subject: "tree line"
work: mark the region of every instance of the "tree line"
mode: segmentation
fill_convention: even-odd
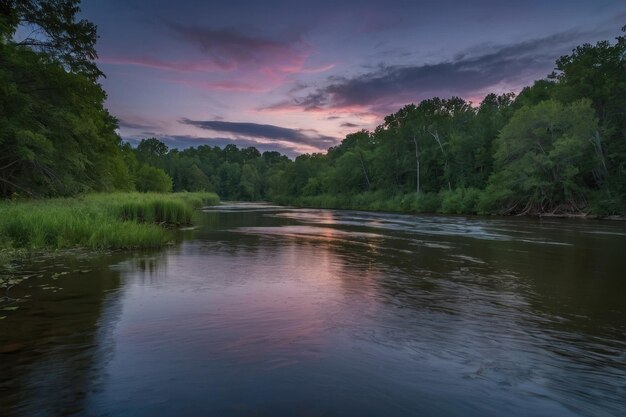
[[[520,214],[624,214],[626,210],[626,37],[618,36],[615,42],[604,41],[580,46],[557,60],[554,73],[522,90],[519,94],[488,94],[477,107],[460,98],[434,98],[407,105],[387,117],[372,131],[363,130],[349,135],[337,146],[326,152],[300,155],[293,161],[275,152],[260,153],[254,148],[239,149],[232,144],[223,148],[201,146],[181,151],[170,149],[154,138],[142,141],[135,151],[139,162],[163,169],[173,180],[175,190],[205,189],[218,192],[225,199],[263,199],[304,206],[384,210],[415,212]]]
[[[3,0],[0,6],[0,197],[44,197],[113,190],[166,191],[216,191],[222,199],[263,200],[307,206],[422,212],[519,214],[568,213],[624,214],[626,210],[626,37],[580,46],[556,61],[554,73],[524,89],[518,94],[488,94],[478,106],[459,98],[434,98],[407,105],[386,117],[374,130],[354,132],[325,153],[303,154],[292,160],[277,152],[260,152],[254,148],[200,146],[183,150],[171,149],[156,138],[143,139],[135,148],[116,135],[117,121],[104,107],[105,93],[97,81],[102,74],[95,64],[97,32],[93,23],[76,19],[80,0]],[[16,39],[17,28],[28,27],[36,36]]]

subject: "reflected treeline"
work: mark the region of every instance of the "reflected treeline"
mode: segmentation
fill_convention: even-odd
[[[110,266],[110,268],[124,273],[124,283],[126,286],[131,285],[157,285],[164,282],[168,279],[167,274],[167,267],[169,258],[166,254],[170,253],[175,256],[185,250],[180,247],[184,244],[184,240],[166,251],[158,250],[151,250],[137,251],[125,257],[123,261]]]
[[[97,387],[103,365],[113,349],[109,334],[120,311],[119,292],[121,285],[120,272],[108,268],[121,255],[104,255],[93,257],[67,256],[33,260],[18,270],[33,276],[11,290],[12,296],[18,300],[17,309],[9,312],[6,319],[0,321],[0,416],[47,416],[68,415],[82,412],[86,396]]]

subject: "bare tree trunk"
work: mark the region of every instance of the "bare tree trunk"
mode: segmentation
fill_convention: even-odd
[[[608,177],[608,170],[605,157],[600,135],[599,131],[597,130],[596,129],[593,139],[591,140],[594,146],[596,153],[598,156],[602,165],[603,170],[603,174]]]
[[[429,131],[429,132],[433,137],[439,146],[441,151],[444,158],[444,175],[447,170],[448,166],[448,161],[446,156],[437,130],[436,129],[434,133]],[[451,191],[451,184],[449,178],[447,181],[448,183],[449,191]]]
[[[416,193],[419,194],[420,192],[420,170],[419,153],[419,149],[416,137],[413,134],[413,140],[415,147],[416,167]]]
[[[361,165],[364,175],[365,179],[367,184],[368,190],[371,189],[371,185],[370,182],[365,166],[362,155],[360,151],[358,151],[357,154],[358,154]]]

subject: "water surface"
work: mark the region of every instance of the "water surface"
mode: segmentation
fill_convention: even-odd
[[[292,209],[260,204],[227,204],[198,213],[195,229],[180,231],[179,242],[166,250],[151,252],[67,255],[26,260],[12,275],[16,277],[0,308],[0,415],[31,416],[77,415],[124,416],[623,416],[626,412],[626,291],[625,266],[626,223],[616,222],[417,216],[346,211]]]

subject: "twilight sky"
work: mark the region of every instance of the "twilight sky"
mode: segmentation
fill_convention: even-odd
[[[275,150],[291,155],[321,151],[338,143],[346,134],[363,128],[370,129],[382,122],[382,117],[406,104],[434,96],[459,96],[478,104],[487,93],[515,92],[552,71],[555,59],[581,43],[614,38],[626,22],[626,3],[622,0],[501,0],[325,1],[298,2],[294,1],[82,0],[83,16],[99,26],[99,65],[107,77],[101,81],[108,94],[107,107],[120,121],[120,136],[131,141],[156,136],[172,147],[182,148],[204,144],[219,146],[232,142],[241,147],[256,146],[260,151]]]

